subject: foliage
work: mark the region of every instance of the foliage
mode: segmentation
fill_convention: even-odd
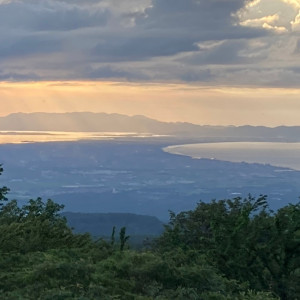
[[[147,300],[154,299],[245,300],[271,300],[278,299],[277,294],[283,299],[299,299],[299,237],[299,205],[289,205],[274,213],[268,210],[266,199],[263,195],[258,199],[251,198],[215,201],[208,203],[200,202],[195,210],[177,214],[171,213],[170,222],[154,248],[141,251],[129,250],[127,243],[126,227],[120,229],[119,241],[115,241],[115,227],[109,241],[93,240],[89,234],[79,235],[73,233],[60,213],[62,206],[50,200],[44,202],[40,197],[19,208],[16,200],[4,202],[0,209],[0,299],[136,299]],[[9,190],[1,189],[1,195],[5,195]]]
[[[122,227],[120,230],[119,237],[120,235],[120,251],[123,251],[126,243],[130,237],[131,236],[126,236],[126,227]]]
[[[4,201],[7,201],[6,195],[9,191],[9,189],[5,186],[1,187],[0,188],[0,206],[2,206]],[[0,165],[0,175],[2,174],[3,170],[3,168],[1,164]]]
[[[181,213],[177,215],[171,212],[170,217],[170,222],[166,227],[164,234],[158,240],[158,248],[161,253],[170,249],[179,248],[184,250],[193,249],[198,251],[207,257],[207,260],[228,278],[250,283],[250,288],[255,290],[272,291],[284,299],[296,299],[300,294],[299,286],[295,283],[300,281],[299,273],[300,269],[299,260],[300,204],[286,206],[275,213],[269,210],[266,200],[266,196],[262,196],[257,199],[250,196],[245,199],[239,198],[216,201],[209,203],[200,202],[195,210]]]
[[[90,242],[90,237],[86,235],[73,235],[71,230],[66,223],[66,219],[60,216],[59,212],[64,206],[55,203],[51,200],[47,200],[45,204],[40,197],[35,200],[31,199],[28,204],[20,208],[15,200],[12,201],[2,206],[0,213],[0,229],[1,233],[0,240],[0,251],[5,253],[10,252],[20,252],[25,253],[33,251],[43,251],[52,248],[62,248],[78,246],[87,242]]]

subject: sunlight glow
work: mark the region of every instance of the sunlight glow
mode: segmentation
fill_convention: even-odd
[[[300,0],[258,0],[249,2],[244,8],[239,11],[237,15],[240,21],[239,24],[243,26],[258,27],[262,28],[276,32],[280,34],[290,31],[294,31],[299,30]]]
[[[58,113],[87,111],[94,112],[117,113],[129,115],[143,115],[155,119],[170,122],[180,121],[206,125],[264,125],[268,126],[289,125],[299,125],[299,119],[300,103],[299,99],[300,89],[268,88],[253,88],[221,87],[180,84],[130,83],[85,81],[79,82],[72,82],[0,82],[1,116],[19,112],[29,113],[34,112],[54,112]]]

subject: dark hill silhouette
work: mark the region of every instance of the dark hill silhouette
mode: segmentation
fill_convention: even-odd
[[[112,228],[115,226],[117,230],[116,232],[118,233],[119,229],[125,226],[128,234],[133,235],[160,235],[163,231],[163,223],[157,218],[153,216],[141,215],[134,214],[130,213],[82,213],[66,212],[61,214],[66,217],[70,227],[73,227],[75,232],[82,233],[88,232],[94,236],[110,236],[112,232]]]

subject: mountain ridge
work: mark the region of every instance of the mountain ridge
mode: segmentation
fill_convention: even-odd
[[[210,137],[269,138],[300,140],[300,126],[279,126],[275,127],[257,126],[248,125],[238,126],[199,125],[186,122],[164,122],[152,119],[142,115],[129,116],[115,113],[110,114],[104,113],[85,112],[51,113],[37,112],[35,113],[14,113],[0,118],[0,130],[31,131],[60,131],[83,132],[129,132],[144,133],[161,134],[185,136]]]

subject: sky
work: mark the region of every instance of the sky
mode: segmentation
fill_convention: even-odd
[[[300,99],[300,0],[107,0],[0,0],[0,117],[15,112],[34,112],[38,111],[55,112],[88,111],[126,114],[131,115],[139,114],[165,121],[182,121],[212,125],[263,125],[268,126],[299,125]]]

